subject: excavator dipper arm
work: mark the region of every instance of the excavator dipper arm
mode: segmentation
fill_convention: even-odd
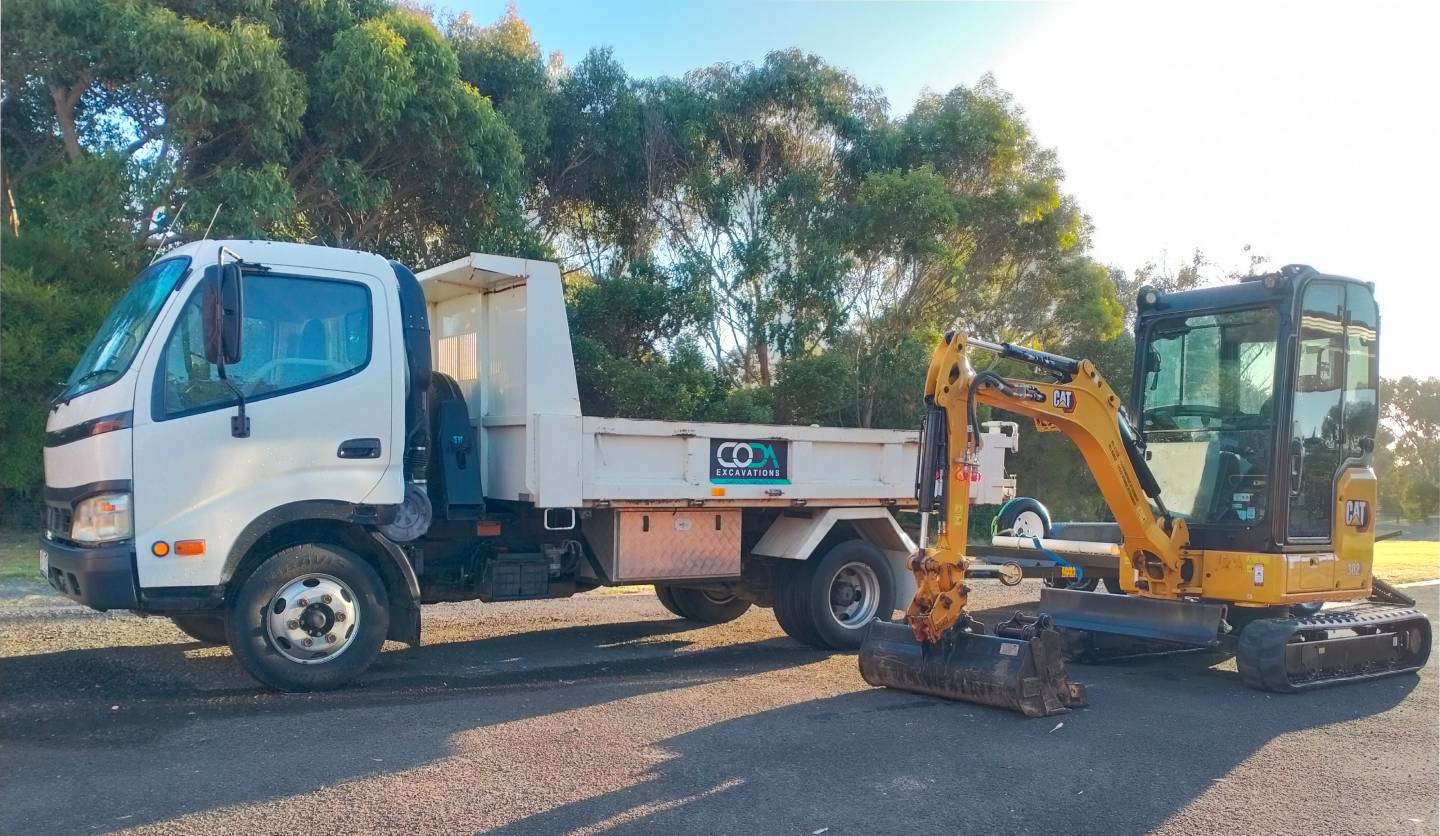
[[[1143,589],[1156,596],[1176,597],[1189,581],[1182,552],[1188,537],[1183,520],[1158,516],[1152,502],[1163,511],[1159,488],[1145,463],[1138,440],[1118,396],[1091,363],[1006,344],[987,343],[952,331],[933,354],[925,381],[926,420],[919,508],[925,519],[922,536],[928,534],[930,514],[941,516],[933,548],[924,543],[911,562],[918,590],[907,611],[907,620],[919,641],[930,642],[968,618],[965,578],[970,476],[975,462],[974,406],[979,402],[1033,418],[1041,429],[1063,432],[1075,443],[1120,526],[1124,541],[1120,577],[1128,592]],[[969,355],[977,349],[1031,364],[1056,378],[1047,382],[1006,379],[989,372],[973,372]],[[1138,588],[1132,568],[1141,570]]]

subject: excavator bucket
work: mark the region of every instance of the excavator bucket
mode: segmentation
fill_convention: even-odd
[[[921,643],[907,624],[875,621],[870,627],[859,654],[859,670],[866,683],[1023,712],[1026,716],[1037,717],[1067,712],[1070,707],[1086,705],[1084,686],[1067,679],[1059,638],[1045,617],[1017,616],[996,628],[997,635],[951,629],[935,643]]]

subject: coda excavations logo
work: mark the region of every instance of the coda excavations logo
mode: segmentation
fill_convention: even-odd
[[[788,444],[782,441],[761,441],[712,438],[710,444],[710,482],[721,484],[788,484]]]

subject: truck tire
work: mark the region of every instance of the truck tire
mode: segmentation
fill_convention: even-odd
[[[224,645],[227,641],[224,615],[174,615],[169,618],[179,630],[191,638],[208,645]]]
[[[878,548],[862,540],[850,540],[839,543],[817,560],[813,559],[792,566],[780,576],[774,607],[777,620],[784,631],[797,641],[817,648],[846,651],[858,649],[871,621],[892,619],[895,585],[889,560]]]
[[[682,618],[687,617],[680,609],[673,596],[673,590],[670,586],[656,583],[653,587],[657,598],[662,605],[666,609],[676,616]]]
[[[732,621],[744,614],[752,604],[731,594],[709,589],[656,585],[657,596],[665,607],[682,618],[706,624],[718,624]]]
[[[232,600],[226,621],[228,642],[243,667],[259,682],[283,692],[330,690],[345,684],[366,670],[378,654],[388,631],[388,597],[382,581],[365,561],[347,549],[327,544],[311,543],[288,547],[265,560],[242,582]]]

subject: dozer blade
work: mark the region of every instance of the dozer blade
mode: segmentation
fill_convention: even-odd
[[[1066,712],[1072,706],[1085,706],[1084,685],[1068,681],[1061,653],[1059,636],[1051,629],[1032,630],[1033,638],[1012,638],[951,630],[935,644],[921,644],[907,624],[875,621],[870,627],[859,654],[860,673],[867,683],[1018,711],[1032,718]]]
[[[1174,601],[1122,595],[1051,588],[1043,588],[1038,609],[1050,617],[1055,626],[1063,629],[1118,635],[1198,646],[1214,646],[1218,643],[1220,626],[1225,610],[1224,605],[1186,601]]]

